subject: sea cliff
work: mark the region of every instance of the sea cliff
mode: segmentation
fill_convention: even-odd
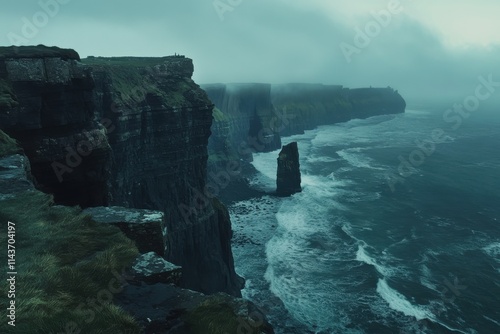
[[[18,199],[29,204],[25,197],[42,191],[54,197],[45,201],[43,207],[51,224],[58,224],[58,216],[52,213],[52,207],[77,206],[81,208],[95,207],[99,211],[108,206],[128,217],[132,216],[139,210],[157,210],[163,218],[152,229],[164,235],[154,239],[163,241],[163,257],[182,273],[175,280],[181,287],[208,294],[220,292],[239,297],[244,280],[235,274],[231,246],[231,222],[226,207],[216,198],[205,194],[208,155],[207,148],[211,132],[213,103],[192,79],[193,61],[183,56],[152,58],[89,58],[81,60],[76,51],[39,46],[0,48],[0,129],[6,133],[0,152],[5,149],[5,163],[22,169],[20,173],[9,172],[5,179],[20,178],[0,200],[11,207]],[[249,320],[253,315],[239,315],[235,307],[243,307],[241,302],[230,303],[225,297],[218,300],[215,309],[209,309],[210,315],[219,316],[218,310],[223,309],[225,318],[231,319],[234,329],[244,325],[254,331],[263,330],[272,333],[263,315],[259,324]],[[178,317],[175,325],[188,328],[194,320],[199,328],[205,328],[204,321],[214,321],[201,313],[201,319],[192,318],[189,314]],[[2,219],[24,219],[4,206],[0,206]],[[136,249],[132,247],[121,264],[129,262]],[[201,307],[211,301],[203,297],[197,297]],[[189,297],[189,290],[179,290],[177,295]],[[133,243],[122,234],[121,244]],[[67,230],[68,240],[79,238]],[[190,302],[190,309],[203,311],[194,304]],[[15,140],[15,149],[5,146]],[[166,334],[169,324],[162,323]],[[71,215],[80,215],[78,207]],[[128,225],[144,222],[131,221]],[[68,252],[73,245],[66,244]],[[18,157],[11,155],[22,152]]]

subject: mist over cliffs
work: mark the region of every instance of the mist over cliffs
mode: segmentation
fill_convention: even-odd
[[[391,88],[367,88],[351,89],[338,85],[309,84],[297,83],[274,85],[262,83],[237,83],[235,84],[205,84],[201,86],[215,106],[213,114],[212,134],[209,140],[209,154],[208,169],[213,177],[209,180],[225,200],[229,200],[248,188],[239,175],[230,177],[231,182],[220,182],[216,177],[230,165],[236,164],[240,170],[244,170],[248,173],[252,172],[252,166],[245,163],[252,161],[252,154],[258,152],[268,152],[280,149],[282,144],[282,137],[303,133],[318,126],[343,122],[358,118],[365,118],[385,114],[405,113],[406,102],[398,92]],[[223,172],[228,179],[230,174]]]

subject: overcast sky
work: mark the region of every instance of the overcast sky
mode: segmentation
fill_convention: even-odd
[[[2,0],[2,9],[0,13],[1,45],[22,44],[44,44],[77,49],[81,56],[161,56],[179,53],[194,59],[195,68],[194,78],[198,83],[221,82],[308,82],[332,84],[342,84],[347,87],[392,86],[411,99],[419,95],[457,96],[473,93],[480,75],[487,77],[490,73],[500,82],[500,0],[453,1],[449,0],[352,0],[74,0]],[[377,23],[374,13],[382,14]]]

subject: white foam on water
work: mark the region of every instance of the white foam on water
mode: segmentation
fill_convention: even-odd
[[[433,314],[423,306],[419,305],[414,305],[407,300],[402,294],[390,287],[386,280],[387,279],[379,279],[377,285],[377,293],[389,304],[390,308],[411,317],[415,317],[417,320],[430,319],[434,318]]]
[[[300,135],[289,137],[284,144],[292,140],[298,141],[302,176],[303,191],[288,198],[276,199],[279,209],[274,217],[277,229],[259,231],[257,224],[262,219],[270,220],[269,216],[255,216],[255,211],[237,225],[251,224],[256,225],[252,233],[256,235],[269,232],[265,246],[266,261],[264,283],[269,284],[272,293],[279,298],[293,317],[306,325],[312,330],[325,333],[347,333],[351,320],[348,315],[359,302],[378,306],[374,312],[390,319],[404,315],[414,317],[419,320],[428,318],[434,321],[432,312],[424,306],[412,304],[404,295],[389,286],[387,280],[392,277],[404,277],[404,268],[397,267],[400,260],[391,257],[391,252],[381,253],[360,239],[359,228],[355,231],[341,216],[351,205],[344,206],[347,197],[356,198],[354,182],[343,179],[343,174],[336,170],[325,177],[311,173],[313,163],[334,163],[340,159],[331,157],[314,155],[323,146],[338,147],[338,155],[351,166],[357,168],[384,169],[363,152],[377,146],[392,145],[391,132],[382,131],[388,129],[388,121],[397,126],[398,115],[374,120],[358,120],[349,124],[328,126]],[[268,153],[259,153],[254,155],[253,165],[260,173],[252,182],[267,190],[275,190],[278,151]],[[360,268],[360,263],[365,263],[375,268],[379,275],[379,279],[370,271],[371,281],[357,282],[354,275],[349,276],[350,270],[345,268]],[[257,287],[262,285],[262,277],[249,280],[245,296],[255,296]],[[250,270],[251,254],[246,254],[247,264],[240,262],[238,271]],[[353,292],[352,288],[367,283],[370,292]],[[336,236],[339,225],[352,240],[347,241],[345,236]],[[249,211],[257,210],[254,205]],[[373,200],[381,196],[377,193]],[[361,302],[357,298],[367,298]]]
[[[339,283],[332,275],[332,265],[339,258],[345,259],[347,255],[336,249],[342,241],[333,235],[332,231],[338,222],[333,212],[341,212],[346,209],[338,202],[337,198],[342,196],[344,183],[332,176],[328,177],[303,174],[302,179],[303,191],[288,198],[281,199],[281,205],[276,215],[278,226],[276,232],[266,245],[266,256],[268,264],[265,277],[269,284],[272,292],[282,300],[287,310],[292,314],[294,318],[307,325],[312,330],[331,332],[332,328],[342,328],[350,322],[346,312],[339,306],[345,298],[347,303],[347,298],[336,287]]]
[[[376,260],[368,255],[365,250],[366,244],[359,244],[358,246],[358,250],[356,253],[356,260],[374,266],[378,272],[382,275],[387,276],[387,269],[377,263]]]
[[[279,150],[275,150],[277,151],[262,153],[254,153],[253,158],[252,164],[256,169],[259,173],[250,181],[250,185],[258,189],[266,191],[274,191],[276,187],[277,166],[277,162],[276,160],[279,154]]]
[[[489,321],[490,321],[500,327],[500,322],[495,320],[483,315],[483,319],[484,318]],[[500,332],[500,329],[499,330]]]
[[[497,261],[500,262],[500,242],[494,242],[482,248],[483,251],[488,255]]]
[[[271,291],[283,301],[288,311],[293,314],[293,317],[310,328],[322,333],[327,332],[331,332],[332,327],[342,328],[351,321],[344,311],[338,309],[338,303],[349,302],[340,294],[336,294],[332,288],[335,285],[329,281],[304,281],[297,279],[298,275],[291,274],[285,275],[276,273],[271,265],[266,272],[265,277],[270,284]],[[340,310],[337,312],[328,312],[328,310]]]
[[[378,116],[367,119],[359,119],[348,121],[349,122],[330,125],[320,126],[316,135],[311,141],[313,147],[340,146],[344,143],[347,143],[351,145],[362,144],[367,144],[371,147],[381,145],[386,148],[387,144],[387,138],[390,138],[387,129],[393,127],[394,123],[402,123],[398,118],[399,116]]]
[[[330,163],[334,162],[339,161],[339,159],[331,158],[333,157],[321,156],[312,155],[307,157],[306,158],[306,162],[311,164],[322,163]]]
[[[483,252],[485,253],[493,259],[499,264],[500,264],[500,242],[494,242],[482,248]],[[495,268],[498,273],[500,273],[500,267],[496,267],[498,268]]]
[[[377,258],[370,256],[368,250],[369,246],[365,242],[361,241],[358,244],[358,249],[356,253],[356,260],[373,266],[381,276],[386,277],[391,277],[403,275],[401,268],[391,267],[387,265],[381,264],[382,261],[387,260],[390,256],[387,254],[382,254],[380,258]]]
[[[433,281],[434,281],[432,273],[430,269],[427,265],[424,264],[420,266],[421,277],[420,275],[420,283],[424,286],[432,290],[437,292],[439,288]]]
[[[345,149],[337,152],[338,155],[352,166],[358,168],[365,168],[379,170],[386,170],[384,168],[373,166],[374,160],[364,154],[358,152],[360,152],[359,148],[348,148],[350,149]]]

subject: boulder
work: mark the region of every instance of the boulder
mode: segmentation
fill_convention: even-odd
[[[160,283],[152,284],[142,283],[138,285],[132,284],[126,285],[122,293],[115,296],[115,302],[136,319],[143,328],[145,334],[191,334],[224,333],[274,334],[274,330],[269,323],[265,314],[251,302],[240,298],[235,298],[223,293],[208,295],[193,291],[179,288],[173,285]]]
[[[156,252],[159,256],[165,256],[165,248],[167,232],[163,212],[150,210],[138,209],[133,209],[114,206],[112,207],[98,207],[88,208],[84,210],[84,214],[89,214],[98,223],[112,224],[118,227],[124,234],[135,242],[140,253]]]
[[[154,252],[150,252],[148,253],[139,255],[133,264],[130,273],[134,278],[134,280],[142,281],[148,284],[163,283],[178,285],[180,281],[182,268],[171,263],[159,256]]]

